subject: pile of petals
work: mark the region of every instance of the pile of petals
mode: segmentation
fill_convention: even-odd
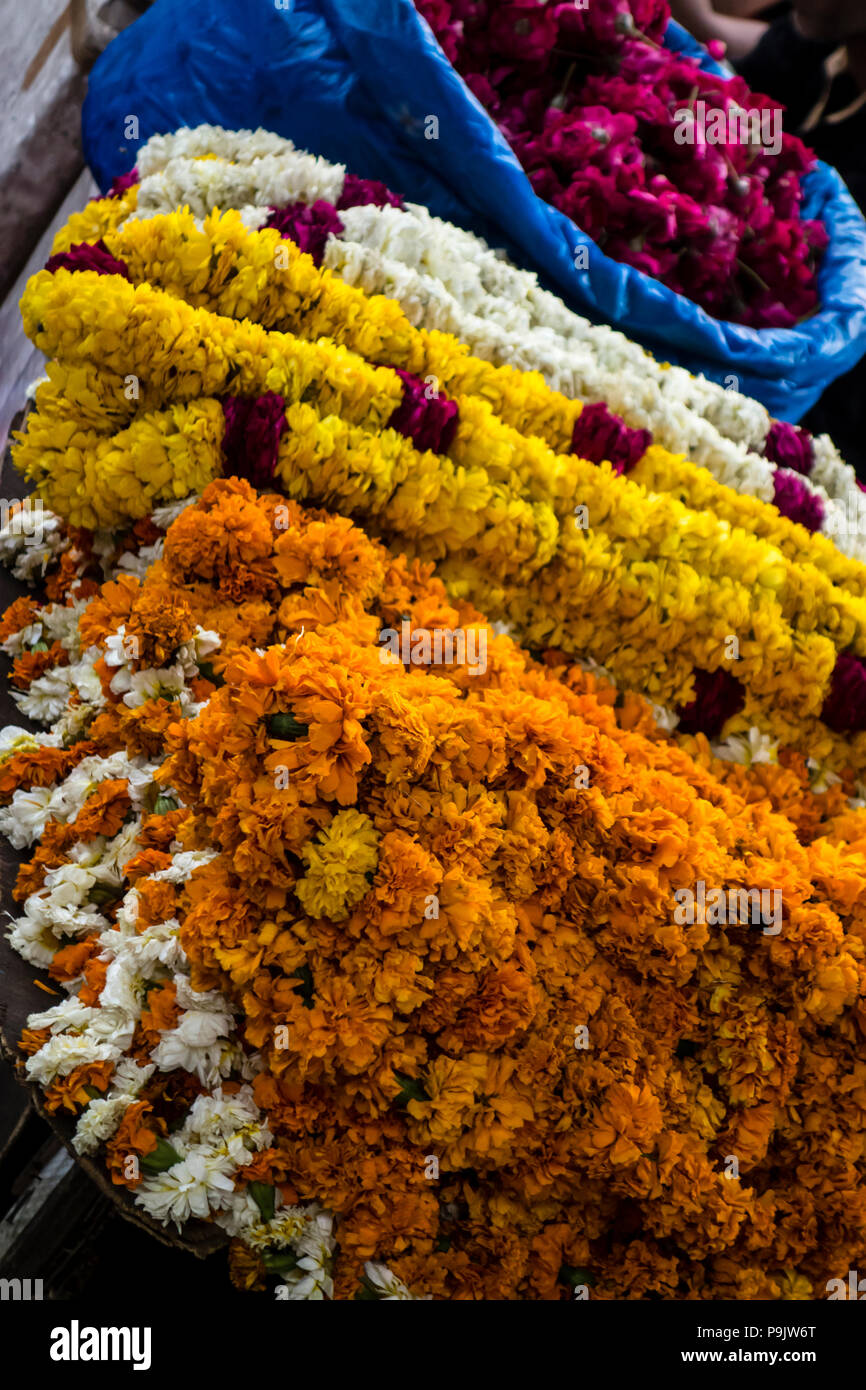
[[[201,221],[216,208],[238,208],[248,229],[273,226],[352,285],[396,299],[413,325],[452,333],[486,361],[540,371],[549,385],[571,399],[606,405],[632,430],[648,431],[656,443],[709,469],[721,483],[775,504],[789,518],[829,535],[845,553],[866,560],[866,501],[852,468],[845,465],[828,436],[812,437],[807,430],[772,420],[763,406],[738,392],[666,364],[660,366],[648,353],[608,326],[592,325],[539,286],[534,274],[516,269],[477,237],[402,201],[382,186],[294,148],[291,143],[266,131],[231,131],[205,126],[153,138],[141,149],[136,167],[113,196],[95,201],[57,234],[54,252],[68,255],[73,244],[111,234],[125,215],[151,216],[187,206]]]
[[[541,0],[415,0],[449,57],[505,136],[538,195],[567,215],[611,257],[650,274],[719,318],[759,328],[793,326],[818,308],[816,264],[828,241],[823,224],[801,218],[802,178],[815,159],[799,140],[781,131],[781,111],[771,99],[753,94],[741,78],[723,78],[702,70],[693,59],[669,52],[659,43],[671,13],[665,0],[593,0],[585,6]],[[699,110],[714,115],[713,127],[696,118],[687,129],[682,112]],[[756,113],[742,140],[738,112]]]
[[[271,227],[249,230],[240,212],[210,213],[201,227],[187,211],[126,221],[103,238],[120,271],[66,263],[32,277],[22,301],[25,329],[52,361],[15,458],[49,506],[78,526],[115,526],[143,518],[155,505],[196,493],[221,474],[237,474],[353,516],[415,558],[436,561],[454,596],[475,602],[535,651],[553,649],[603,665],[622,688],[638,690],[682,721],[683,732],[730,742],[747,758],[752,729],[771,744],[801,750],[818,772],[860,779],[866,770],[866,570],[827,540],[784,518],[774,506],[723,487],[708,472],[662,450],[598,405],[587,408],[549,389],[539,375],[482,361],[450,335],[413,327],[397,303],[349,285]]]
[[[225,478],[209,485],[199,503],[161,508],[124,537],[91,536],[48,520],[48,544],[4,534],[0,546],[20,574],[43,555],[48,602],[19,598],[0,626],[23,712],[51,726],[42,734],[7,729],[0,738],[0,829],[36,855],[20,870],[12,945],[53,978],[61,1000],[28,1019],[21,1066],[50,1109],[74,1117],[77,1150],[98,1156],[143,1212],[166,1224],[205,1218],[227,1232],[235,1283],[296,1299],[812,1298],[866,1259],[866,1063],[866,810],[850,810],[838,788],[815,796],[802,759],[751,769],[714,762],[699,740],[694,757],[661,735],[645,702],[615,693],[573,666],[536,663],[420,565],[395,556],[348,521]],[[734,924],[704,904],[683,921],[674,904],[700,883],[781,895],[772,929]],[[436,658],[459,634],[483,661]]]

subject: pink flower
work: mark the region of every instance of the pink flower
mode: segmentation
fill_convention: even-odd
[[[379,207],[390,206],[400,209],[404,208],[404,200],[400,196],[390,192],[384,183],[374,180],[366,179],[347,173],[345,178],[343,191],[336,206],[338,211],[358,206],[375,206]]]
[[[556,11],[563,33],[573,42],[578,41],[589,46],[615,49],[638,31],[657,41],[661,39],[670,17],[667,0],[607,0],[601,4],[598,0],[591,0],[585,8],[578,9],[573,3],[557,6]]]
[[[489,112],[493,112],[498,105],[499,99],[496,90],[485,75],[475,72],[470,72],[465,75],[466,84],[484,108]]]
[[[64,268],[74,271],[94,271],[100,274],[115,274],[123,276],[127,280],[131,279],[127,266],[121,261],[111,255],[102,239],[93,244],[84,242],[71,245],[69,251],[56,254],[50,257],[45,266],[46,271],[54,272],[60,268]]]
[[[811,473],[814,462],[814,452],[812,438],[808,431],[781,421],[775,421],[768,432],[763,451],[766,458],[782,467],[807,476]]]
[[[461,26],[455,22],[452,13],[452,7],[447,0],[417,0],[416,7],[427,21],[437,38],[440,45],[451,63],[456,63],[461,49]]]
[[[114,179],[108,192],[105,196],[109,198],[121,198],[127,189],[139,183],[140,179],[137,169],[134,167],[126,173],[118,176]]]
[[[580,107],[567,112],[552,110],[547,113],[539,149],[542,154],[560,167],[578,169],[587,177],[590,173],[589,164],[601,171],[616,174],[628,167],[634,172],[628,182],[643,181],[643,160],[639,144],[635,139],[638,123],[632,115],[616,114],[603,107]]]
[[[678,709],[679,721],[678,732],[694,735],[702,733],[709,739],[715,739],[721,732],[726,722],[743,708],[745,701],[745,692],[739,679],[726,669],[720,668],[712,672],[700,669],[694,671],[695,697],[690,703]]]
[[[403,400],[393,413],[387,425],[410,439],[419,451],[431,450],[436,453],[445,454],[451,446],[458,424],[458,407],[456,403],[438,395],[429,395],[425,383],[415,376],[401,369],[395,369],[404,386]]]
[[[827,232],[817,223],[802,220],[802,178],[815,160],[802,142],[783,132],[779,150],[731,136],[727,120],[734,106],[772,115],[773,133],[781,111],[770,98],[752,93],[741,77],[726,78],[703,71],[693,59],[666,51],[660,43],[670,16],[666,0],[590,0],[587,5],[518,0],[416,0],[476,96],[497,123],[526,172],[535,192],[566,215],[610,256],[651,275],[720,318],[756,327],[791,327],[818,308],[817,265],[827,245]],[[682,126],[679,113],[700,101],[726,118],[683,144],[676,140]]]
[[[255,398],[226,397],[223,401],[225,428],[223,442],[224,469],[225,475],[245,478],[256,488],[266,487],[272,482],[277,465],[280,441],[287,426],[284,398],[277,393],[269,392]]]
[[[270,216],[264,226],[278,229],[283,238],[292,240],[305,252],[311,255],[316,265],[321,266],[328,240],[331,235],[339,236],[343,230],[343,224],[332,204],[318,200],[310,206],[299,201],[283,209],[270,208]]]
[[[575,424],[572,441],[572,452],[580,457],[599,464],[606,460],[612,463],[617,474],[628,473],[643,456],[652,443],[652,436],[650,431],[630,428],[603,403],[585,405]]]
[[[866,663],[854,654],[843,652],[838,655],[832,677],[830,691],[822,707],[821,717],[831,730],[837,733],[853,733],[866,729]]]
[[[535,64],[548,58],[556,42],[558,27],[554,10],[533,0],[512,0],[492,6],[488,15],[487,32],[491,49],[509,60]]]
[[[795,473],[777,467],[773,475],[774,495],[774,502],[779,511],[790,520],[802,524],[811,532],[821,529],[824,518],[824,509],[820,498],[810,490],[802,478]]]

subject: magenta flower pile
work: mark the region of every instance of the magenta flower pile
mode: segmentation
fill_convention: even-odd
[[[803,180],[815,158],[800,140],[782,131],[780,106],[752,92],[741,78],[726,79],[703,71],[694,61],[660,46],[670,15],[666,0],[589,0],[585,7],[532,0],[415,0],[445,52],[505,136],[539,196],[569,216],[610,257],[649,274],[719,318],[758,328],[791,328],[818,309],[817,268],[829,240],[822,223],[802,218]]]

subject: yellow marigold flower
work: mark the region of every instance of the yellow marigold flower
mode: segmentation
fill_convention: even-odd
[[[378,834],[368,816],[355,810],[347,809],[337,813],[331,822],[302,852],[307,872],[296,886],[295,893],[308,915],[338,921],[344,920],[369,889],[368,875],[374,874],[378,861]]]

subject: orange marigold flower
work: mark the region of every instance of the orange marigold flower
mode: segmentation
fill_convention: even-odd
[[[93,1089],[102,1093],[108,1089],[115,1063],[106,1061],[87,1064],[77,1067],[66,1076],[55,1080],[45,1089],[43,1098],[46,1111],[51,1115],[61,1109],[67,1110],[74,1114],[89,1103]]]
[[[132,1156],[143,1157],[153,1152],[157,1147],[159,1135],[157,1131],[161,1126],[154,1116],[151,1104],[146,1101],[136,1101],[128,1106],[118,1127],[106,1146],[106,1164],[113,1184],[136,1188],[142,1179],[139,1165],[129,1166],[127,1160]]]

